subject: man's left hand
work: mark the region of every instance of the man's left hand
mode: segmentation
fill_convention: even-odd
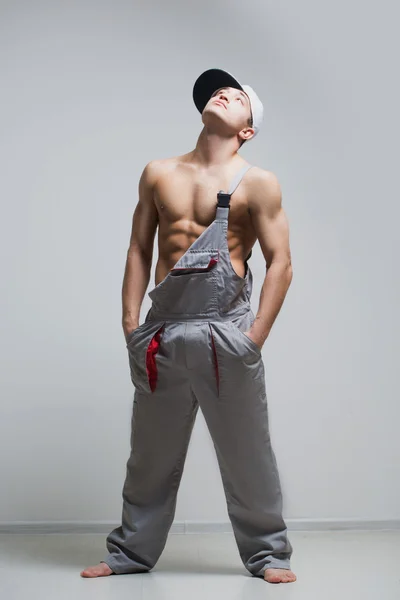
[[[260,349],[261,350],[265,340],[261,340],[255,337],[251,332],[251,330],[248,331],[242,332],[249,337]]]

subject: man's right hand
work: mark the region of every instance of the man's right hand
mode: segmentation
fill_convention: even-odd
[[[129,325],[124,324],[123,327],[123,329],[125,337],[126,343],[128,338],[128,337],[139,325],[138,321],[134,323],[130,323]]]

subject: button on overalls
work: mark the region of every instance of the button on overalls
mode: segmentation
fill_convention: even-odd
[[[215,219],[194,242],[161,282],[148,293],[153,303],[144,322],[127,337],[131,378],[135,388],[132,417],[131,446],[123,489],[122,524],[108,535],[106,543],[109,553],[104,560],[115,573],[132,573],[151,570],[164,548],[175,513],[177,494],[193,426],[200,405],[215,448],[227,504],[227,509],[242,562],[251,575],[262,576],[267,567],[289,568],[292,549],[282,515],[282,495],[277,465],[270,438],[263,361],[260,348],[243,332],[249,330],[255,318],[250,306],[252,273],[246,259],[246,272],[244,278],[236,274],[231,263],[227,240],[229,205],[230,197],[251,165],[247,164],[236,174],[228,193],[219,192]]]

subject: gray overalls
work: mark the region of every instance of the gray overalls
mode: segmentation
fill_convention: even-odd
[[[175,513],[177,494],[193,426],[200,405],[215,448],[227,504],[227,509],[242,562],[251,574],[262,577],[266,567],[289,568],[292,549],[282,515],[282,496],[277,464],[270,440],[263,360],[260,348],[243,332],[250,328],[255,317],[250,307],[252,273],[246,259],[246,277],[237,276],[231,263],[227,240],[229,205],[230,197],[251,165],[247,164],[236,175],[228,193],[219,192],[215,219],[193,243],[161,282],[148,293],[153,303],[144,322],[127,337],[131,378],[135,388],[132,417],[131,446],[123,489],[122,524],[108,535],[106,544],[109,553],[104,560],[115,573],[135,573],[152,569],[163,551]]]

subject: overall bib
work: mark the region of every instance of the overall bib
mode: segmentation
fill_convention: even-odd
[[[229,205],[230,197],[251,165],[247,164],[236,174],[228,193],[219,192],[215,219],[193,243],[161,282],[148,293],[153,303],[144,322],[127,337],[131,378],[135,388],[131,428],[131,451],[127,464],[123,493],[122,524],[108,535],[106,543],[109,552],[104,561],[116,574],[149,571],[156,563],[164,548],[174,518],[178,491],[193,426],[200,405],[215,448],[229,515],[241,560],[250,574],[263,577],[266,567],[289,568],[292,549],[282,515],[282,495],[277,465],[270,438],[263,361],[260,348],[243,332],[250,329],[255,317],[250,307],[253,277],[246,258],[244,278],[236,274],[231,263],[227,240]]]

